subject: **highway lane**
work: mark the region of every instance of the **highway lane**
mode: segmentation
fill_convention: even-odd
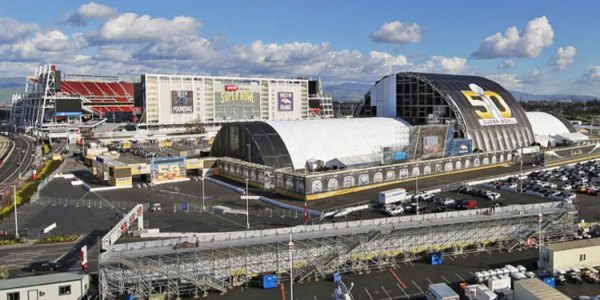
[[[21,135],[10,134],[10,138],[15,142],[15,147],[11,154],[5,159],[0,169],[0,185],[10,185],[13,181],[19,177],[19,173],[24,174],[29,170],[36,157],[32,156],[35,143],[31,140]]]

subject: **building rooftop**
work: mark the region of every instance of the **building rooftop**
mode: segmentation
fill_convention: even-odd
[[[546,247],[550,250],[553,251],[562,251],[581,248],[597,246],[600,246],[600,238],[594,238],[590,239],[585,239],[566,242],[550,244]]]
[[[538,278],[529,278],[515,281],[515,291],[519,286],[527,290],[531,293],[538,297],[538,299],[551,300],[565,300],[572,299],[556,289],[551,287]]]
[[[66,272],[64,273],[60,273],[45,275],[23,277],[10,279],[0,280],[0,291],[4,290],[8,290],[50,284],[75,281],[81,280],[84,276],[88,275],[84,273],[74,273]]]

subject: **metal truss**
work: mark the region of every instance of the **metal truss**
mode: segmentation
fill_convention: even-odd
[[[413,226],[396,226],[356,233],[342,234],[294,240],[293,264],[295,281],[320,280],[335,272],[347,272],[360,273],[392,266],[400,262],[419,259],[431,252],[440,252],[447,255],[495,249],[506,249],[524,244],[528,238],[537,232],[539,224],[537,214],[515,212],[503,218],[491,218],[487,215],[480,215],[475,220],[465,221],[450,219],[440,222],[422,222]],[[276,242],[264,242],[240,246],[198,250],[193,248],[172,250],[166,253],[145,256],[123,252],[118,259],[104,262],[100,258],[100,282],[103,299],[115,298],[118,294],[132,293],[139,297],[148,297],[153,294],[161,293],[170,298],[204,295],[210,291],[225,293],[228,289],[245,284],[263,273],[277,274],[280,281],[289,281],[289,255],[287,241],[280,240]],[[565,207],[545,214],[542,228],[547,241],[570,239],[574,234],[572,207]]]

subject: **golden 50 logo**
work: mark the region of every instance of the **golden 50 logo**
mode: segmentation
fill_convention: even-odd
[[[517,123],[516,119],[512,117],[512,110],[503,98],[498,93],[491,91],[487,91],[473,83],[469,85],[470,90],[465,90],[461,91],[466,98],[473,107],[481,125],[487,126],[488,125],[513,124]]]

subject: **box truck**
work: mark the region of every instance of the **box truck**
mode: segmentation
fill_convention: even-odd
[[[402,188],[398,188],[390,190],[384,191],[380,191],[378,200],[379,204],[384,205],[402,202],[409,199],[409,198],[406,192],[406,189]]]
[[[430,284],[425,294],[427,300],[459,300],[460,298],[458,294],[453,290],[445,283],[437,283],[435,284]]]

